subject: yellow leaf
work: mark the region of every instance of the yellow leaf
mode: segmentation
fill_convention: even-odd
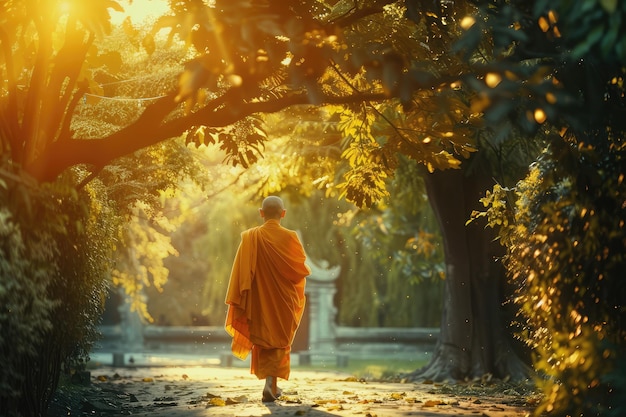
[[[226,404],[226,403],[222,398],[218,397],[214,397],[209,400],[209,405],[214,406],[225,406]]]
[[[439,400],[428,400],[424,403],[424,407],[434,407],[439,405],[443,405],[445,404],[443,401]]]

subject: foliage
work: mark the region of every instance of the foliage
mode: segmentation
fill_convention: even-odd
[[[166,215],[172,219],[181,218],[181,223],[171,234],[171,243],[181,255],[166,259],[165,264],[171,273],[161,295],[153,289],[149,290],[148,306],[150,313],[154,315],[159,325],[205,325],[220,326],[224,323],[226,308],[224,301],[231,267],[240,239],[240,234],[244,229],[258,224],[259,220],[256,202],[252,191],[240,189],[236,192],[230,192],[231,179],[229,175],[233,168],[220,166],[219,162],[215,165],[208,165],[206,173],[212,181],[212,185],[203,190],[192,182],[188,181],[181,184],[181,192],[176,199],[169,199],[165,207]],[[206,194],[211,193],[210,199]]]
[[[102,164],[78,166],[67,162],[71,152],[65,152],[68,136],[77,135],[82,138],[78,146],[103,143],[97,139],[113,133],[139,117],[146,107],[174,85],[180,49],[152,55],[148,60],[126,43],[132,31],[117,31],[104,42],[105,34],[109,33],[108,9],[118,7],[116,2],[98,1],[85,8],[78,2],[47,1],[34,6],[26,2],[10,2],[2,5],[0,40],[2,51],[0,58],[2,113],[0,125],[0,150],[7,167],[20,166],[26,170],[11,169],[2,199],[15,226],[8,239],[15,239],[15,251],[4,254],[9,260],[23,255],[27,260],[14,259],[16,277],[5,285],[21,293],[27,288],[34,294],[18,300],[31,300],[33,311],[16,305],[10,320],[35,326],[29,336],[20,341],[17,333],[4,355],[14,361],[7,368],[13,384],[6,412],[40,416],[55,388],[61,369],[69,372],[84,365],[92,344],[98,335],[96,325],[101,313],[104,295],[112,268],[113,245],[123,227],[121,214],[130,216],[136,205],[159,207],[160,192],[179,179],[179,175],[189,175],[195,169],[183,144],[166,144],[140,151],[132,157],[119,160],[105,168]],[[48,166],[66,164],[48,184],[42,184],[37,160]],[[150,78],[128,80],[143,59],[144,70],[160,70]],[[151,278],[157,282],[164,277],[160,252]],[[116,148],[113,144],[108,150],[88,151],[89,155],[99,157]],[[155,259],[151,245],[141,247],[150,259]],[[119,262],[117,271],[129,266]],[[119,95],[112,100],[109,94]]]
[[[160,293],[168,279],[169,271],[164,265],[164,258],[179,255],[171,243],[171,239],[167,234],[175,229],[165,216],[152,214],[151,209],[144,202],[138,202],[134,204],[132,220],[123,226],[118,237],[118,249],[116,259],[119,268],[112,269],[112,284],[121,288],[129,299],[131,313],[136,310],[142,319],[148,322],[154,322],[153,318],[148,311],[145,301],[145,287],[152,285]]]
[[[558,415],[618,415],[623,412],[624,378],[624,287],[622,283],[624,233],[623,142],[626,129],[623,118],[625,45],[622,36],[626,5],[612,1],[536,1],[532,2],[510,1],[493,6],[492,2],[479,2],[481,13],[473,22],[459,48],[469,53],[486,72],[483,84],[475,83],[482,111],[504,136],[515,128],[531,134],[539,132],[549,140],[550,147],[515,190],[496,188],[484,200],[488,210],[478,216],[486,216],[491,225],[500,228],[500,240],[507,248],[507,267],[519,290],[516,301],[520,307],[521,336],[536,350],[535,366],[544,378],[539,380],[546,396],[538,409]],[[483,39],[482,33],[490,34],[494,53],[494,62],[484,62],[471,53]]]
[[[53,276],[57,274],[57,269],[51,261],[54,256],[54,245],[50,236],[43,235],[37,240],[25,241],[19,223],[16,223],[7,207],[3,204],[1,217],[0,230],[2,245],[0,252],[0,303],[3,307],[0,316],[0,349],[1,355],[0,364],[3,370],[0,380],[0,404],[3,410],[15,409],[15,403],[19,401],[22,394],[21,389],[25,380],[22,363],[33,360],[45,334],[53,327],[50,315],[56,305],[55,301],[48,296],[47,291]],[[8,184],[3,174],[3,192],[8,191]]]
[[[373,266],[382,275],[376,290],[379,321],[378,325],[387,326],[415,326],[432,327],[440,322],[440,305],[434,302],[442,299],[443,283],[445,276],[445,266],[441,237],[433,214],[428,203],[423,183],[417,166],[412,160],[401,159],[394,179],[388,187],[391,197],[387,206],[381,204],[374,210],[357,214],[348,228],[363,248],[362,250],[373,258]],[[344,300],[348,303],[364,301]]]
[[[502,141],[517,130],[529,135],[566,129],[575,130],[578,137],[596,132],[597,126],[611,125],[618,131],[624,131],[623,118],[615,117],[621,106],[622,99],[620,95],[624,60],[623,42],[617,34],[622,26],[626,5],[616,2],[599,2],[593,1],[573,2],[565,1],[549,2],[543,1],[520,1],[497,2],[477,1],[478,13],[466,19],[464,36],[455,44],[455,49],[463,53],[470,62],[475,76],[463,78],[466,85],[475,91],[471,106],[474,111],[483,112],[485,119]]]
[[[378,102],[364,100],[360,104],[327,107],[329,114],[338,118],[337,129],[342,138],[342,157],[351,168],[343,174],[345,180],[338,185],[342,196],[360,206],[370,206],[387,198],[386,179],[392,176],[399,163],[398,154],[423,164],[431,173],[436,169],[459,169],[462,160],[475,151],[476,132],[481,124],[473,115],[464,91],[460,89],[458,74],[464,70],[462,61],[449,54],[445,43],[454,39],[458,16],[465,10],[463,5],[454,8],[437,10],[412,9],[414,22],[406,19],[404,6],[399,2],[390,2],[377,13],[368,14],[366,19],[358,19],[359,9],[346,11],[346,2],[339,2],[329,14],[329,20],[342,26],[346,44],[353,53],[353,60],[357,61],[364,48],[370,48],[370,53],[379,55],[381,61],[373,65],[366,65],[364,70],[351,73],[340,61],[321,79],[337,92],[382,90],[391,95],[399,95],[398,99]],[[432,24],[434,19],[448,22],[445,31],[439,24]],[[416,40],[425,38],[438,39],[427,45]],[[367,4],[362,4],[363,10],[367,10]],[[432,82],[431,88],[422,88]],[[351,23],[343,25],[343,19]]]
[[[532,347],[536,356],[535,366],[541,377],[538,382],[546,398],[538,410],[560,414],[597,413],[604,415],[618,415],[625,381],[622,372],[626,335],[623,323],[625,310],[623,304],[626,295],[621,280],[623,260],[622,249],[625,243],[623,203],[626,191],[623,184],[624,152],[623,147],[615,147],[606,155],[591,147],[566,146],[546,154],[533,168],[526,179],[519,184],[516,193],[517,201],[514,213],[510,213],[504,203],[506,197],[502,189],[496,189],[484,199],[491,227],[500,227],[500,235],[508,250],[506,265],[517,288],[516,303],[520,305],[521,337]],[[563,167],[556,165],[554,151],[575,161],[578,169],[565,177]],[[591,189],[589,181],[597,184]]]
[[[193,151],[186,146],[183,140],[174,139],[154,146],[139,150],[132,154],[118,159],[97,171],[97,177],[89,176],[83,182],[90,180],[98,188],[101,200],[123,218],[116,220],[115,267],[111,272],[111,281],[114,287],[122,288],[130,304],[131,311],[136,311],[145,322],[154,321],[146,307],[146,287],[153,287],[160,292],[170,273],[164,264],[164,259],[178,254],[171,244],[169,234],[175,226],[162,213],[164,199],[172,195],[181,178],[194,177],[201,183],[200,166]],[[98,45],[103,54],[107,56],[113,54],[119,62],[114,68],[104,66],[94,69],[93,77],[98,83],[99,90],[85,95],[85,99],[78,104],[72,126],[76,134],[85,138],[96,139],[122,128],[130,122],[137,119],[149,104],[157,99],[163,91],[171,88],[185,53],[184,48],[174,46],[156,51],[149,55],[144,52],[139,41],[142,32],[126,22],[122,28],[115,28],[110,35]]]
[[[161,294],[153,287],[147,289],[149,311],[159,324],[192,325],[202,324],[219,326],[223,323],[225,311],[224,296],[240,232],[246,228],[259,225],[258,206],[265,193],[280,193],[288,204],[288,213],[282,224],[300,231],[308,255],[313,262],[324,262],[341,266],[337,294],[338,322],[343,325],[364,326],[410,326],[414,325],[435,326],[440,318],[439,302],[442,286],[440,281],[407,282],[407,277],[414,272],[399,267],[391,271],[387,262],[397,248],[389,249],[379,243],[363,244],[367,228],[379,226],[368,224],[369,211],[360,212],[351,204],[327,198],[324,191],[316,191],[307,176],[312,170],[292,166],[291,152],[311,146],[310,140],[321,137],[317,128],[301,126],[306,123],[302,116],[298,118],[278,117],[283,122],[267,132],[271,139],[268,143],[265,158],[246,170],[220,165],[221,156],[212,146],[206,147],[205,167],[210,184],[204,190],[189,181],[182,182],[180,188],[185,191],[168,198],[163,210],[173,222],[185,219],[171,235],[172,244],[181,255],[166,259],[164,263],[171,272]],[[301,157],[322,164],[313,166],[326,167],[319,154],[329,153],[338,157],[339,152],[329,151],[328,144],[302,153]],[[398,245],[404,249],[404,240],[412,237],[412,229],[400,224],[389,223],[392,233],[399,236]],[[407,200],[413,189],[399,186],[406,194],[398,194],[398,205]],[[301,135],[279,137],[283,129],[298,129]],[[426,262],[419,267],[421,273],[426,273]],[[416,205],[425,207],[423,200]],[[308,137],[304,132],[311,128]],[[358,229],[361,237],[353,231]]]
[[[163,144],[175,153],[160,148],[164,140],[184,134],[189,145],[217,144],[231,165],[248,167],[266,153],[268,138],[257,114],[308,103],[326,104],[332,131],[330,153],[291,154],[298,162],[284,172],[298,179],[285,189],[272,165],[287,165],[282,158],[272,155],[270,166],[255,172],[264,179],[259,189],[261,193],[276,192],[314,194],[314,184],[330,196],[339,191],[359,206],[385,204],[391,179],[401,167],[400,153],[432,170],[454,168],[476,148],[477,116],[483,114],[496,145],[509,137],[514,127],[531,134],[574,129],[580,142],[602,130],[595,127],[607,125],[622,133],[616,110],[623,100],[620,58],[623,50],[619,32],[623,7],[606,0],[594,9],[595,2],[497,1],[469,2],[345,1],[252,2],[240,0],[208,2],[190,0],[172,1],[172,13],[160,19],[152,32],[144,37],[127,20],[122,27],[134,50],[104,46],[100,41],[108,32],[108,10],[119,6],[113,1],[97,1],[89,8],[76,1],[65,2],[67,10],[55,9],[60,3],[53,0],[36,3],[21,1],[3,3],[0,20],[2,113],[0,127],[1,155],[22,166],[41,183],[55,180],[70,167],[75,167],[81,186],[98,177],[90,186],[101,192],[101,203],[130,216],[140,199],[154,210],[160,201],[161,193],[183,176],[194,173],[180,144]],[[178,49],[187,60],[184,66],[158,67],[161,32],[165,30],[169,46],[183,40],[187,49]],[[359,277],[371,260],[370,254],[348,240],[346,247],[359,249],[345,269]],[[130,90],[130,64],[143,66],[147,74],[165,74]],[[374,224],[387,226],[409,211],[400,210]],[[155,267],[157,284],[165,274],[158,256],[152,256]],[[356,287],[362,292],[380,288],[370,281]],[[405,250],[391,270],[412,259]],[[162,255],[172,252],[166,240],[160,237]],[[371,307],[363,313],[369,323],[377,320]],[[120,161],[116,158],[144,149],[135,158]],[[463,28],[467,31],[454,49],[449,48]],[[355,210],[346,210],[337,221],[350,220]],[[120,272],[135,258],[125,253],[126,265],[117,265]],[[137,228],[124,236],[125,241],[139,235]],[[481,15],[469,17],[476,2]],[[327,169],[342,157],[347,164]],[[319,137],[306,151],[325,142]],[[344,244],[343,237],[332,236],[332,242]],[[608,65],[595,65],[616,56]],[[150,275],[141,273],[138,281],[144,281]],[[375,271],[383,278],[389,270]],[[319,252],[337,250],[330,245]],[[79,208],[65,207],[74,215]],[[74,250],[68,240],[62,247]]]
[[[60,370],[64,367],[68,372],[86,359],[96,336],[96,325],[101,312],[106,272],[111,252],[106,237],[110,230],[107,213],[87,192],[79,193],[62,183],[40,188],[20,177],[19,170],[10,170],[8,165],[2,170],[3,236],[1,289],[3,301],[2,326],[3,377],[1,381],[3,388],[0,403],[7,414],[37,415],[44,411],[58,381]],[[91,204],[95,216],[90,216],[86,208]]]

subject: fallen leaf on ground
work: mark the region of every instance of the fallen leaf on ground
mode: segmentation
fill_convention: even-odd
[[[278,399],[287,403],[294,404],[301,404],[302,402],[298,397],[288,396],[283,395]]]
[[[248,401],[248,397],[244,395],[242,395],[237,397],[231,398],[234,400],[241,403],[246,402]]]
[[[424,407],[434,407],[436,406],[445,404],[443,401],[439,400],[428,400],[424,403]]]
[[[154,382],[154,379],[150,377],[146,377],[142,379],[142,382]]]
[[[209,400],[207,407],[210,406],[225,406],[226,404],[226,403],[223,399],[218,397],[214,397]]]

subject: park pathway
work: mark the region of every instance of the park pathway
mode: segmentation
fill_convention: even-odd
[[[438,384],[360,381],[349,375],[336,372],[293,370],[289,381],[280,381],[284,394],[276,403],[261,403],[262,381],[258,380],[244,368],[229,368],[217,366],[173,366],[150,368],[123,368],[103,367],[91,370],[91,383],[82,389],[80,404],[75,403],[74,408],[80,407],[80,412],[60,409],[60,404],[53,405],[51,417],[55,409],[68,415],[113,416],[129,415],[151,417],[198,417],[203,416],[226,417],[297,416],[320,417],[347,416],[371,417],[410,416],[440,416],[523,417],[531,415],[533,400],[512,389],[496,395],[458,395]]]

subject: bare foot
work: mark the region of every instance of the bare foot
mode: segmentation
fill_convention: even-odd
[[[276,384],[277,380],[277,377],[268,376],[263,390],[262,401],[265,402],[273,402],[277,400],[282,394],[282,390],[279,389]]]
[[[264,389],[263,392],[262,398],[262,402],[275,402],[277,399],[277,397],[272,394],[270,390]]]

